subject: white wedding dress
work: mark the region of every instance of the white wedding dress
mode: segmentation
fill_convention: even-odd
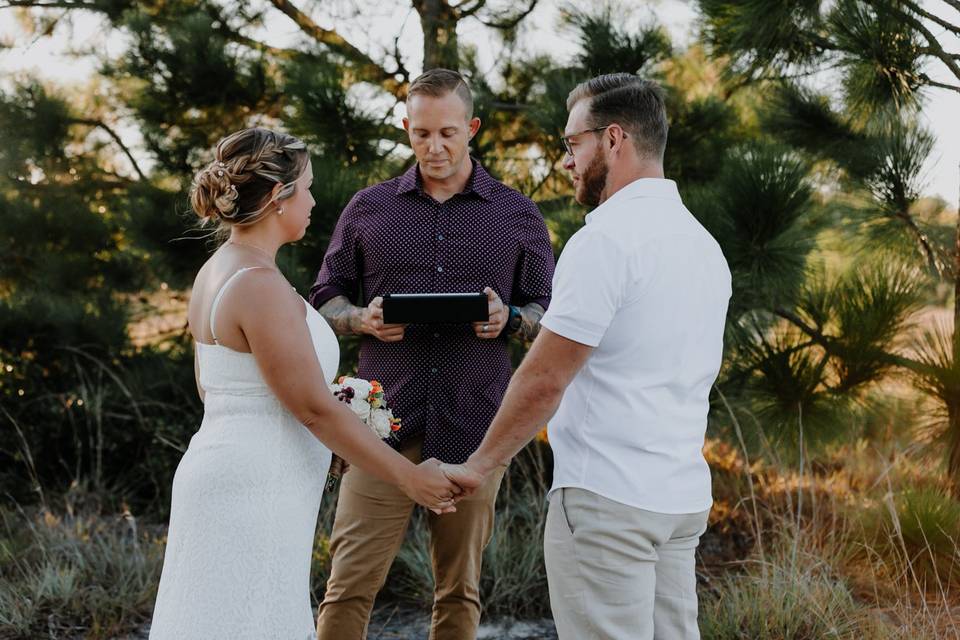
[[[309,578],[316,523],[331,452],[284,408],[265,383],[253,356],[221,346],[198,343],[199,379],[205,394],[203,419],[177,469],[173,482],[171,513],[165,557],[149,639],[154,640],[266,640],[312,640],[316,636],[309,595]],[[339,347],[335,335],[321,315],[305,301],[308,327],[321,367],[331,383],[339,365]],[[241,269],[224,283],[211,306],[211,327],[222,294],[245,269]]]

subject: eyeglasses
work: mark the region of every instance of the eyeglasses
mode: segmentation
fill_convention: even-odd
[[[561,136],[560,139],[563,149],[567,155],[574,155],[570,143],[571,139],[582,134],[596,132],[605,130],[614,124],[612,123],[603,126],[585,130],[574,133],[567,136]],[[622,136],[628,137],[627,133],[624,131]]]

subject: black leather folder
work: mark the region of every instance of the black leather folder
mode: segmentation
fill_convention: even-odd
[[[474,293],[406,294],[387,294],[383,296],[384,324],[456,324],[488,320],[488,301],[485,293]]]

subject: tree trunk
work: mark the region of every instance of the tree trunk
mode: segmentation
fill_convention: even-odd
[[[454,9],[450,7],[446,0],[415,0],[413,4],[419,14],[424,38],[424,55],[423,70],[441,67],[459,71],[459,56],[457,34],[456,30],[458,19]]]
[[[953,341],[953,367],[960,367],[960,199],[958,199],[957,219],[957,223],[954,254],[954,268],[953,273],[955,289],[954,310]],[[960,164],[958,164],[958,174],[960,174]]]
[[[960,406],[955,402],[948,406],[947,461],[947,469],[948,477],[952,485],[953,493],[956,498],[960,500]]]
[[[948,460],[948,472],[953,482],[955,495],[960,499],[960,399],[948,399],[948,441],[949,445]],[[960,370],[960,200],[958,200],[957,225],[954,253],[954,268],[953,273],[955,289],[953,335],[953,356],[951,364],[955,372]],[[960,165],[958,165],[958,173],[960,173]]]

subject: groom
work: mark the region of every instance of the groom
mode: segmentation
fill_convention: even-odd
[[[512,373],[508,347],[510,339],[533,340],[539,329],[539,320],[549,302],[554,263],[548,232],[535,203],[491,177],[468,153],[468,145],[481,123],[472,113],[472,97],[465,81],[457,72],[434,68],[418,77],[409,87],[405,126],[417,163],[401,176],[358,192],[345,208],[334,231],[310,299],[340,335],[362,334],[358,376],[382,382],[388,404],[403,421],[394,446],[413,461],[433,457],[449,463],[461,463],[477,448],[500,403]],[[371,608],[403,539],[414,505],[402,492],[355,467],[343,477],[331,541],[332,569],[318,619],[319,640],[359,640],[365,637]],[[491,470],[472,496],[458,503],[456,513],[439,516],[428,514],[435,584],[431,640],[471,640],[480,620],[479,586],[482,554],[492,535],[495,501],[505,465]],[[471,325],[388,325],[383,322],[382,295],[389,293],[481,292],[488,294],[489,320]]]
[[[675,182],[664,179],[662,164],[668,129],[662,92],[654,83],[624,73],[599,76],[577,86],[568,97],[564,167],[571,173],[578,203],[598,207],[586,216],[586,225],[569,240],[558,263],[551,306],[541,322],[543,328],[511,382],[502,405],[479,449],[461,466],[443,466],[451,480],[466,488],[481,486],[485,478],[515,455],[546,420],[556,462],[543,544],[552,606],[560,640],[690,640],[699,639],[694,554],[712,503],[710,473],[701,451],[706,429],[709,393],[720,368],[725,317],[731,289],[730,273],[719,246],[682,204]]]

